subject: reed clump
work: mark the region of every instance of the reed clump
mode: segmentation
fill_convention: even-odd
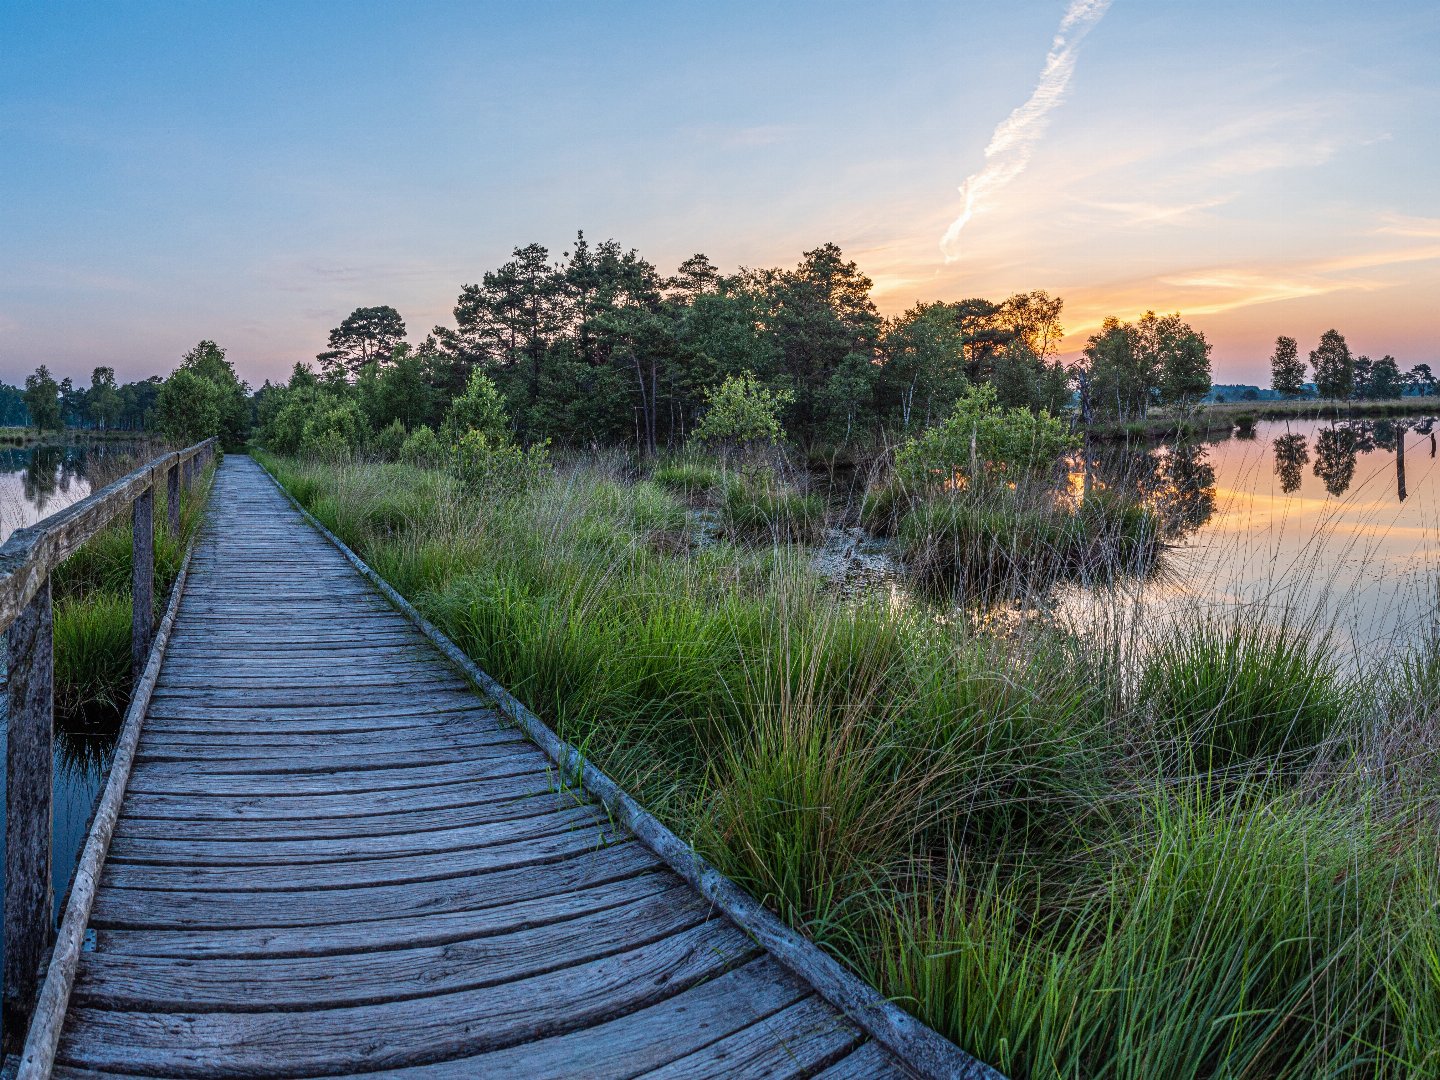
[[[870,595],[848,600],[824,585],[790,537],[723,536],[707,546],[672,550],[653,541],[686,511],[684,486],[632,478],[603,462],[560,464],[552,478],[522,493],[483,499],[442,472],[402,465],[265,459],[284,484],[474,658],[735,880],[936,1029],[1014,1077],[1414,1077],[1440,1069],[1440,772],[1434,765],[1436,654],[1419,647],[1361,675],[1335,668],[1323,624],[1213,611],[1160,628],[1080,633],[1041,616],[992,625]],[[420,491],[403,515],[371,510]]]

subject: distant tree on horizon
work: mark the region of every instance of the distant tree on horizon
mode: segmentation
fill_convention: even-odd
[[[120,416],[123,404],[115,378],[114,368],[106,366],[97,366],[92,371],[91,386],[87,396],[87,411],[91,419],[99,430],[108,430],[116,424]]]
[[[47,430],[60,431],[63,427],[60,391],[60,384],[55,381],[46,365],[40,364],[34,373],[26,377],[23,398],[30,417],[30,424],[42,433]]]
[[[406,331],[405,323],[396,309],[387,305],[356,308],[341,324],[329,333],[329,350],[316,354],[325,375],[333,379],[357,377],[364,366],[373,361],[384,362],[405,341]]]
[[[1323,334],[1317,348],[1309,353],[1309,357],[1319,395],[1330,400],[1348,399],[1353,394],[1355,385],[1355,362],[1344,337],[1336,329],[1330,329]]]
[[[1271,358],[1272,389],[1285,398],[1299,397],[1304,391],[1306,368],[1305,362],[1299,356],[1297,340],[1292,337],[1282,335],[1277,337],[1274,351]]]

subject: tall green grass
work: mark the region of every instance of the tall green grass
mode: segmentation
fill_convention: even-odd
[[[132,582],[132,531],[129,514],[122,517],[91,539],[55,570],[51,578],[54,601],[54,674],[56,718],[63,724],[112,725],[128,706],[131,686]],[[172,538],[166,526],[168,514],[164,489],[158,490],[155,505],[155,613],[158,618],[182,562],[185,547],[199,525],[211,473],[182,495],[180,535]]]
[[[655,542],[684,513],[684,491],[631,480],[603,463],[561,465],[554,480],[516,498],[476,499],[440,473],[405,466],[267,460],[284,484],[489,671],[757,897],[958,1043],[1017,1077],[1404,1077],[1434,1074],[1440,1035],[1437,934],[1440,849],[1433,707],[1393,707],[1407,689],[1432,687],[1428,654],[1399,655],[1385,671],[1349,677],[1333,666],[1322,626],[1211,614],[1124,640],[1080,637],[1042,618],[989,625],[871,596],[844,600],[819,581],[796,545],[721,542],[692,551]]]

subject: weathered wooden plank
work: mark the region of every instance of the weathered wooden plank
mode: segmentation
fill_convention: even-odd
[[[172,461],[165,470],[166,484],[166,496],[167,524],[169,535],[173,538],[179,537],[181,526],[181,504],[179,480],[179,467],[177,462]]]
[[[531,867],[475,873],[460,877],[337,890],[297,888],[287,892],[150,890],[144,889],[105,889],[97,894],[91,925],[100,929],[234,929],[275,927],[326,927],[339,922],[354,922],[479,909],[596,886],[652,871],[659,865],[653,854],[639,844],[627,841],[596,851],[583,851],[566,860],[545,864],[543,874]]]
[[[335,840],[353,837],[374,837],[416,833],[532,817],[589,803],[578,792],[553,793],[511,795],[455,807],[324,817],[277,818],[254,820],[219,818],[193,820],[126,816],[117,824],[115,838],[267,842],[277,840]]]
[[[604,822],[603,812],[593,805],[582,805],[537,815],[416,832],[325,839],[274,837],[261,843],[240,840],[114,837],[109,854],[110,864],[200,865],[213,867],[271,865],[300,867],[315,864],[461,851],[537,838],[587,825],[596,827]],[[304,873],[296,873],[297,880],[305,880]]]
[[[302,818],[321,820],[356,816],[463,807],[484,803],[493,799],[554,792],[562,788],[553,774],[527,772],[514,776],[364,793],[343,792],[303,795],[275,795],[153,794],[130,792],[125,805],[126,818],[253,822]]]
[[[341,794],[360,794],[473,783],[478,774],[491,778],[542,773],[543,765],[529,748],[483,755],[483,759],[472,763],[336,770],[323,774],[201,774],[182,765],[162,764],[136,765],[131,780],[133,793],[248,797]]]
[[[440,912],[394,918],[332,923],[319,932],[313,927],[206,930],[141,930],[109,929],[97,931],[96,953],[175,957],[179,959],[321,957],[350,953],[370,953],[393,948],[432,946],[544,926],[615,908],[652,896],[671,893],[680,898],[694,895],[670,872],[661,870],[584,889],[477,909]]]
[[[93,952],[83,958],[72,995],[74,1004],[147,1013],[217,1011],[246,1013],[368,1005],[447,994],[503,984],[633,950],[703,924],[709,916],[708,906],[692,891],[671,891],[565,921],[493,935],[455,938],[442,944],[418,945],[313,957],[192,959]]]
[[[899,1065],[893,1057],[874,1041],[869,1041],[814,1076],[814,1080],[913,1080],[913,1074]]]
[[[53,614],[50,583],[47,577],[9,628],[7,637],[8,701],[6,764],[6,816],[5,829],[3,1042],[8,1051],[20,1047],[41,981],[41,961],[53,938],[51,869],[52,855],[53,751]]]
[[[277,1013],[166,1013],[120,1012],[77,1007],[60,1045],[57,1059],[64,1064],[105,1069],[159,1071],[172,1076],[223,1076],[249,1072],[282,1075],[390,1068],[473,1054],[592,1025],[655,1002],[752,958],[757,952],[748,939],[721,921],[710,921],[628,952],[492,987],[374,1005]]]
[[[655,1080],[706,1080],[713,1077],[760,1076],[777,1078],[804,1077],[840,1058],[860,1043],[863,1037],[859,1030],[819,997],[809,997],[647,1074]]]
[[[137,494],[132,505],[132,681],[139,682],[149,655],[154,627],[154,485],[150,484]]]
[[[478,1076],[492,1080],[530,1080],[534,1078],[611,1077],[632,1077],[659,1067],[753,1023],[789,1005],[811,993],[770,958],[762,956],[670,998],[605,1023],[467,1058],[386,1072],[386,1080],[469,1080]]]
[[[374,758],[387,761],[409,755],[466,753],[476,748],[516,743],[516,732],[499,727],[471,732],[387,728],[376,731],[347,731],[330,737],[259,730],[250,735],[192,731],[152,733],[140,743],[139,759],[147,761],[203,761],[213,763],[230,760],[276,761],[288,753],[314,753],[323,748],[324,756],[342,762]]]
[[[378,770],[427,769],[431,766],[476,764],[483,768],[491,761],[509,762],[517,752],[533,753],[532,744],[513,736],[507,739],[469,745],[435,744],[408,748],[400,737],[386,745],[354,746],[335,740],[313,743],[304,753],[284,753],[281,747],[270,746],[267,753],[251,748],[246,752],[208,755],[204,750],[182,749],[163,744],[137,757],[137,768],[173,771],[176,776],[233,778],[250,774],[277,776],[325,776]]]
[[[344,889],[441,880],[517,868],[539,866],[596,851],[616,841],[617,836],[602,825],[574,822],[539,836],[523,836],[478,847],[434,853],[410,853],[388,857],[363,857],[352,860],[285,865],[165,865],[107,860],[101,879],[101,889],[136,889],[184,892],[225,891],[267,892],[292,891],[298,887],[317,889]]]

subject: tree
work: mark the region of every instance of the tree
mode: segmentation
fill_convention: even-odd
[[[1186,412],[1209,391],[1211,386],[1210,355],[1212,347],[1201,332],[1195,330],[1182,320],[1178,312],[1155,319],[1152,313],[1147,313],[1146,319],[1152,320],[1153,326],[1149,331],[1155,353],[1156,388],[1160,402]]]
[[[113,427],[119,419],[123,404],[116,381],[113,368],[104,366],[93,368],[91,383],[87,401],[87,406],[90,417],[99,429],[107,430]]]
[[[876,355],[882,320],[870,298],[871,280],[831,242],[806,252],[794,271],[766,271],[755,276],[766,295],[769,309],[765,322],[780,349],[782,370],[794,398],[795,433],[802,438],[812,438],[829,418],[824,392],[832,376],[854,352],[871,359]]]
[[[728,376],[723,383],[706,394],[707,410],[690,437],[696,442],[707,445],[742,448],[779,442],[784,435],[779,416],[793,401],[793,395],[788,391],[773,392],[759,383],[752,373],[744,373],[737,376]]]
[[[356,308],[341,324],[329,333],[329,350],[316,355],[327,377],[356,377],[364,365],[374,360],[388,359],[405,338],[406,327],[399,313],[392,306],[381,306]]]
[[[58,431],[62,429],[62,416],[59,384],[53,379],[47,366],[42,364],[35,372],[26,378],[23,398],[30,417],[30,423],[41,433],[47,430]]]
[[[1338,331],[1331,329],[1324,332],[1316,349],[1310,352],[1309,357],[1318,391],[1321,397],[1333,400],[1348,399],[1353,392],[1355,383],[1355,365],[1347,343]]]
[[[162,433],[173,440],[192,442],[217,436],[227,448],[238,448],[245,443],[250,415],[246,384],[239,379],[231,362],[225,358],[225,350],[211,340],[202,340],[183,356],[178,367],[160,388],[155,407],[156,423]]]
[[[1303,393],[1306,371],[1305,363],[1298,355],[1298,344],[1294,338],[1282,335],[1277,337],[1274,351],[1271,358],[1272,388],[1284,398],[1297,398]]]
[[[1387,355],[1371,364],[1366,389],[1366,398],[1373,400],[1387,400],[1400,397],[1404,389],[1404,381],[1394,357]]]
[[[1431,396],[1436,393],[1437,381],[1430,366],[1425,363],[1418,363],[1412,367],[1405,377],[1406,383],[1415,389],[1416,393],[1422,396]]]
[[[1153,353],[1148,349],[1139,327],[1111,317],[1105,320],[1100,331],[1089,338],[1082,355],[1080,374],[1085,395],[1096,412],[1112,415],[1122,421],[1147,415],[1156,375],[1153,364]]]

